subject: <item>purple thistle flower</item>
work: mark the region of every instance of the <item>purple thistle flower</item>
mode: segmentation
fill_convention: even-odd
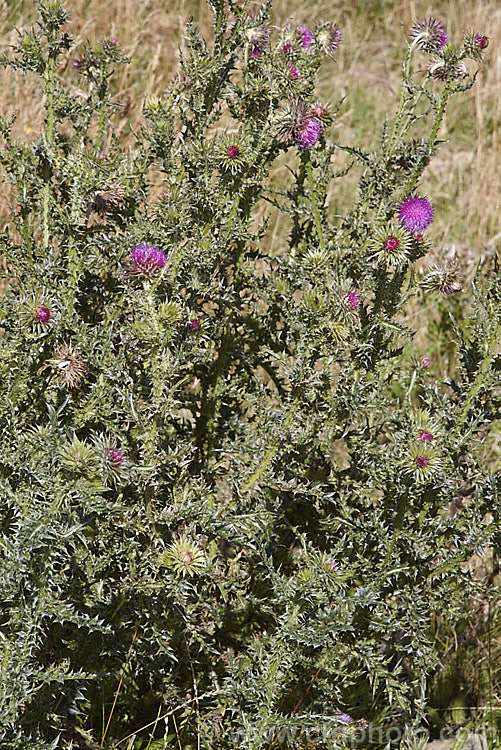
[[[431,53],[437,52],[447,44],[448,40],[448,35],[441,23],[432,17],[416,20],[411,28],[409,35],[412,40],[411,46],[416,47],[423,51]]]
[[[189,328],[193,331],[195,332],[200,330],[201,324],[199,320],[197,319],[191,319],[189,323]]]
[[[116,467],[120,467],[127,457],[125,453],[120,450],[116,449],[112,449],[107,452],[107,459],[112,465]]]
[[[142,244],[134,247],[131,253],[131,257],[132,265],[127,272],[131,275],[142,276],[150,276],[159,272],[165,265],[167,261],[167,256],[164,251],[157,247],[146,244]]]
[[[417,455],[415,458],[415,462],[418,467],[421,468],[425,468],[430,463],[430,459],[428,457],[421,455]]]
[[[429,368],[430,366],[430,357],[426,356],[422,356],[424,357],[421,357],[421,363],[424,368]]]
[[[353,722],[354,721],[352,717],[347,714],[344,713],[339,710],[334,710],[334,714],[339,721],[344,724],[352,724]]]
[[[384,242],[385,251],[386,250],[390,253],[391,253],[398,249],[400,245],[398,238],[391,236],[393,237],[387,237]]]
[[[299,75],[299,70],[296,65],[290,65],[288,68],[288,74],[289,78],[295,81],[299,79],[300,73]]]
[[[424,443],[431,442],[434,438],[433,434],[428,431],[424,430],[419,430],[419,440]]]
[[[403,227],[410,232],[414,234],[422,232],[430,225],[433,220],[433,210],[427,199],[413,195],[409,195],[402,203],[399,208],[399,217]]]
[[[293,46],[291,42],[290,41],[286,41],[285,43],[281,45],[280,50],[284,55],[290,54],[293,50]]]
[[[482,50],[483,50],[487,47],[489,43],[489,39],[487,36],[479,34],[480,33],[475,33],[474,38],[476,42],[478,47]]]
[[[51,314],[49,308],[42,304],[40,304],[35,314],[35,318],[37,322],[42,323],[46,323],[51,319]]]
[[[303,50],[309,49],[312,46],[314,39],[312,31],[303,25],[299,25],[296,30],[300,38]]]
[[[314,146],[320,138],[322,129],[320,121],[311,115],[306,118],[305,122],[301,124],[297,131],[296,138],[297,144],[302,150]]]
[[[352,310],[357,311],[359,310],[361,302],[358,294],[355,290],[351,290],[347,292],[345,299],[347,304]]]
[[[277,135],[280,140],[290,145],[296,145],[302,150],[313,146],[320,138],[322,130],[322,126],[320,120],[314,116],[313,111],[305,102],[298,100],[289,103],[282,111],[277,123]]]
[[[337,561],[333,560],[334,559],[329,559],[326,563],[327,569],[328,567],[330,571],[334,572],[338,572],[340,571],[340,567]]]
[[[230,145],[227,150],[227,157],[233,160],[237,158],[240,154],[240,150],[238,146],[236,145]]]

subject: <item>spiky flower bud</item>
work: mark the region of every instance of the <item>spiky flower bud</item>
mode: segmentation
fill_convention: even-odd
[[[216,157],[219,168],[223,171],[235,175],[243,171],[251,154],[248,142],[241,134],[225,135],[217,148]]]
[[[426,482],[436,473],[442,470],[444,463],[443,459],[436,449],[425,443],[419,442],[410,447],[407,454],[404,459],[404,467],[405,473],[419,483]]]
[[[200,574],[206,568],[206,560],[204,552],[196,543],[191,541],[185,536],[181,536],[179,539],[170,545],[161,557],[161,564],[172,569],[175,574],[182,577]]]
[[[479,62],[482,61],[484,51],[487,47],[489,43],[489,39],[487,36],[476,33],[466,33],[464,40],[464,47],[466,55],[470,58]]]
[[[412,239],[409,233],[405,229],[394,222],[380,228],[375,233],[369,247],[371,256],[378,264],[393,268],[399,268],[408,261],[412,244]]]
[[[75,436],[72,440],[61,447],[58,452],[60,463],[63,469],[71,473],[78,474],[83,474],[92,473],[97,467],[96,458],[92,449],[89,445]]]

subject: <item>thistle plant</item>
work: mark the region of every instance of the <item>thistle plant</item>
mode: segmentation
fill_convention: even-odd
[[[144,120],[132,148],[125,150],[112,126],[118,105],[109,86],[116,67],[130,62],[113,39],[77,51],[64,28],[68,13],[60,0],[38,0],[39,20],[1,64],[39,77],[45,91],[46,123],[39,141],[30,145],[14,139],[9,118],[0,121],[7,148],[0,152],[4,178],[15,191],[11,219],[1,238],[8,286],[1,300],[0,401],[2,515],[1,628],[2,635],[1,732],[5,748],[183,747],[200,748],[340,747],[371,722],[413,727],[428,721],[427,688],[440,666],[437,619],[452,628],[465,620],[473,596],[494,597],[495,575],[485,590],[464,564],[498,540],[498,479],[478,448],[499,413],[497,341],[500,333],[498,267],[475,279],[470,317],[452,318],[458,365],[445,381],[435,381],[425,356],[418,365],[405,311],[438,291],[443,306],[458,286],[452,271],[426,265],[434,216],[433,195],[423,196],[419,180],[439,146],[438,134],[450,98],[468,94],[476,76],[465,66],[481,62],[487,37],[469,34],[462,46],[450,42],[441,23],[429,17],[413,24],[404,54],[400,100],[383,125],[376,151],[334,140],[329,127],[341,104],[317,101],[314,80],[321,64],[336,53],[343,36],[335,18],[314,26],[272,26],[268,4],[251,16],[245,3],[210,0],[215,36],[209,45],[191,22],[182,73],[163,96],[144,101]],[[343,150],[361,172],[358,197],[346,217],[331,217],[327,195],[346,173],[336,163]],[[269,253],[267,206],[280,210],[289,227],[279,249]],[[291,180],[278,187],[272,166],[286,152]]]

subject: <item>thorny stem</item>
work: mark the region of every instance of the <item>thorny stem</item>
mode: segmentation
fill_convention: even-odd
[[[250,490],[260,479],[279,450],[282,441],[278,438],[274,442],[267,450],[264,456],[256,469],[244,485],[243,490],[246,491]],[[295,416],[299,399],[297,396],[291,404],[286,418],[284,424],[284,429],[287,429],[290,425],[294,416]]]
[[[486,355],[472,385],[464,404],[460,415],[456,424],[456,432],[457,434],[467,417],[473,402],[482,387],[486,375],[489,369],[491,360],[494,355],[495,349],[501,337],[501,322],[498,322],[489,341]]]
[[[394,124],[388,145],[388,154],[392,154],[393,145],[398,131],[405,107],[406,99],[405,95],[407,88],[407,84],[410,73],[411,50],[409,49],[402,63],[402,84],[400,94],[399,104]]]
[[[431,147],[434,147],[439,128],[442,122],[450,92],[448,85],[446,85],[443,92],[435,117],[433,125],[428,141]],[[403,192],[406,195],[412,192],[421,176],[422,168],[418,162],[405,185]]]
[[[54,134],[54,101],[53,103],[54,94],[55,58],[54,53],[49,49],[46,71],[44,75],[45,79],[46,97],[46,137],[49,150],[52,151]],[[44,251],[47,251],[49,247],[49,210],[51,179],[51,170],[49,164],[44,164],[44,184],[42,188],[42,246]]]
[[[320,213],[317,201],[317,197],[315,188],[312,163],[310,158],[308,158],[306,166],[309,181],[311,198],[311,205],[315,223],[318,240],[321,250],[325,250],[325,246]]]
[[[207,447],[208,455],[212,454],[215,427],[219,415],[221,394],[223,390],[223,384],[222,379],[225,372],[228,361],[231,343],[233,337],[231,327],[231,313],[229,313],[223,327],[221,343],[216,363],[215,372],[211,397],[207,401],[207,415],[205,424],[205,428],[207,439]],[[233,281],[236,293],[238,295],[241,262],[244,254],[244,245],[240,244],[237,250],[234,261]],[[228,218],[227,228],[231,228],[238,214],[240,201],[237,194],[233,201]]]

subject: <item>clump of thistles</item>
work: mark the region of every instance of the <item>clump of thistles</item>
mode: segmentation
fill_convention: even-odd
[[[448,42],[448,35],[441,23],[432,17],[428,17],[416,20],[410,30],[409,35],[411,39],[411,48],[416,48],[429,53],[435,53],[441,50]]]
[[[336,26],[328,22],[319,25],[314,28],[315,38],[318,48],[326,54],[330,55],[334,55],[342,40],[342,34]]]
[[[280,140],[290,145],[296,145],[302,150],[313,147],[320,139],[322,132],[322,125],[320,121],[313,113],[313,109],[304,102],[298,100],[290,104],[284,109],[279,117],[277,125],[277,135]]]
[[[159,273],[166,264],[167,260],[167,256],[165,252],[158,247],[147,244],[142,244],[134,247],[130,256],[131,264],[127,271],[128,275],[139,277],[151,277]]]
[[[414,195],[410,195],[399,205],[399,216],[401,224],[405,229],[413,234],[421,233],[433,222],[433,210],[429,201],[425,198]]]

